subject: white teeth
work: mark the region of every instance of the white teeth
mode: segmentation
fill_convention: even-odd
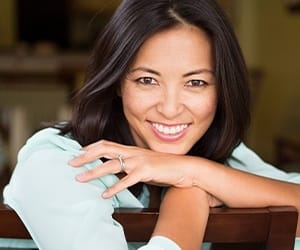
[[[165,134],[170,135],[176,134],[181,132],[188,127],[188,124],[184,124],[173,126],[165,126],[161,124],[156,123],[152,123],[152,126],[161,133]]]

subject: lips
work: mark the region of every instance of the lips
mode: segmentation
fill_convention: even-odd
[[[151,123],[150,121],[150,123],[155,134],[160,139],[166,141],[173,141],[178,140],[185,135],[187,129],[189,125],[189,124],[185,123],[187,124],[168,125],[157,123]]]
[[[182,124],[178,125],[168,126],[162,124],[156,123],[152,123],[151,126],[159,132],[168,135],[172,135],[177,134],[181,132],[188,127],[188,124]]]

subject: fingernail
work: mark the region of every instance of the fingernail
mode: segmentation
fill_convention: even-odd
[[[71,166],[74,167],[79,167],[83,165],[81,164],[80,161],[79,162],[77,158],[75,158],[71,160],[67,163]]]
[[[79,165],[78,164],[78,159],[81,155],[85,154],[84,150],[83,152],[76,156],[74,156],[74,158],[68,161],[68,164],[74,166],[81,166]]]
[[[69,165],[74,165],[74,162],[76,162],[75,159],[73,159],[69,161],[68,162]]]
[[[85,175],[86,177],[85,173],[82,173],[80,174],[75,177],[77,181],[81,181],[79,182],[85,181]]]
[[[109,198],[109,193],[106,191],[105,190],[102,194],[102,197],[105,198]]]

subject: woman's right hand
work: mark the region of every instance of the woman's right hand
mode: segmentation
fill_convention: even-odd
[[[133,146],[128,146],[108,141],[102,140],[83,148],[84,153],[70,161],[69,164],[74,167],[79,167],[85,164],[96,160],[103,157],[111,160],[109,160],[99,166],[89,170],[76,177],[79,182],[85,182],[110,174],[116,174],[120,172],[121,168],[121,160],[124,161],[125,165],[124,169],[126,176],[124,177],[114,185],[106,190],[103,194],[103,198],[108,198],[125,189],[139,182],[151,183],[158,185],[164,185],[185,188],[194,187],[193,179],[195,175],[193,174],[191,166],[196,165],[200,167],[201,158],[188,156],[156,152],[146,149]],[[118,159],[119,154],[123,159]]]

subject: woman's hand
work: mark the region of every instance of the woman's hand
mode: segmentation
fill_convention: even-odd
[[[118,182],[103,193],[103,198],[108,198],[114,195],[120,191],[139,182],[153,183],[159,185],[168,185],[178,187],[193,187],[193,175],[191,165],[195,157],[180,155],[161,153],[133,146],[126,146],[109,141],[101,140],[82,149],[85,153],[75,158],[68,163],[74,167],[79,167],[102,157],[110,159],[96,168],[87,171],[77,176],[76,179],[81,182],[85,182],[110,174],[116,174],[121,172],[121,163],[118,158],[120,154],[125,164],[124,170],[127,175]]]

